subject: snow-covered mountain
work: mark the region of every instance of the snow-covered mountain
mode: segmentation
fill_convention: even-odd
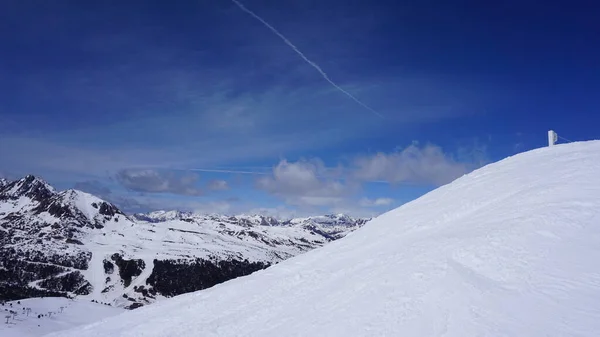
[[[181,221],[197,223],[206,223],[217,222],[233,224],[244,227],[270,226],[285,227],[298,227],[310,231],[315,232],[331,241],[343,237],[349,232],[355,230],[363,225],[370,219],[353,218],[343,214],[334,214],[301,218],[283,219],[278,219],[274,217],[261,215],[238,215],[230,216],[219,214],[201,214],[190,212],[174,211],[157,211],[146,214],[133,214],[137,220],[153,223],[157,223],[171,221]]]
[[[77,190],[57,191],[41,179],[32,175],[19,180],[5,183],[0,187],[0,299],[14,299],[47,295],[75,295],[101,302],[131,308],[162,298],[206,288],[230,279],[248,274],[342,237],[364,224],[368,220],[336,215],[280,221],[273,218],[255,215],[243,216],[205,215],[173,211],[128,216],[113,205],[92,195]]]
[[[106,319],[101,324],[60,332],[60,337],[123,336],[393,336],[530,336],[598,336],[600,323],[600,140],[544,148],[517,155],[479,169],[377,218],[343,238],[323,247],[289,259],[267,269],[198,292],[187,294]]]

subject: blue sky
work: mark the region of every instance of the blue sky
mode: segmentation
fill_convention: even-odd
[[[264,24],[231,1],[2,1],[0,14],[0,174],[14,179],[29,173],[39,175],[61,190],[74,187],[99,195],[132,212],[156,209],[179,209],[227,213],[260,212],[283,216],[338,212],[371,216],[395,207],[487,163],[546,144],[546,131],[552,128],[568,140],[598,139],[600,95],[600,9],[592,3],[515,1],[488,3],[477,1],[241,1],[243,5],[273,27],[303,54],[306,60]],[[313,66],[321,68],[337,88]],[[368,107],[358,104],[347,93]]]

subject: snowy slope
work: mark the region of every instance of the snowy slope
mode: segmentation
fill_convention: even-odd
[[[28,176],[22,179],[4,184],[0,189],[0,299],[15,299],[45,296],[78,296],[118,306],[133,308],[166,297],[206,288],[229,279],[245,275],[342,237],[365,223],[367,219],[355,219],[339,215],[283,221],[257,215],[243,216],[206,215],[174,211],[159,212],[131,217],[124,214],[113,205],[90,194],[75,190],[58,192],[42,180],[33,176]]]
[[[117,336],[438,336],[454,337],[475,336],[598,336],[600,327],[600,141],[592,141],[540,149],[515,156],[487,166],[379,217],[344,238],[251,275],[226,282],[206,290],[183,295],[108,319],[102,324],[94,324],[62,333],[62,337]]]
[[[46,298],[34,298],[17,301],[8,302],[1,306],[0,309],[4,312],[0,326],[0,336],[5,337],[35,337],[44,335],[52,332],[59,331],[94,322],[99,321],[107,317],[116,315],[126,310],[88,301],[62,298],[58,297],[48,297]],[[11,310],[16,313],[13,317],[10,313]],[[6,315],[11,316],[7,322]],[[4,311],[5,308],[10,311]]]

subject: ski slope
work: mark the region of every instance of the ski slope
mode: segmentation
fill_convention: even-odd
[[[4,306],[0,306],[3,313],[0,328],[0,336],[5,337],[33,337],[42,336],[51,332],[59,331],[77,326],[91,323],[110,316],[116,315],[126,310],[84,300],[62,298],[58,297],[47,297],[45,298],[33,298],[16,301],[7,302]],[[6,324],[6,317],[9,313],[4,309],[16,312],[16,316],[10,318]],[[27,308],[31,309],[27,312],[25,309]],[[42,317],[38,317],[38,315],[45,315]]]
[[[455,337],[476,336],[599,336],[600,329],[600,140],[539,149],[514,156],[475,171],[379,217],[344,238],[248,276],[232,280],[203,291],[183,295],[107,319],[101,322],[52,335],[65,337],[108,336],[259,336],[263,337],[322,336],[435,336]]]

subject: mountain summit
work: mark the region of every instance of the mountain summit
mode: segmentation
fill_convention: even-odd
[[[41,179],[32,175],[29,175],[21,179],[13,182],[9,182],[3,179],[0,183],[0,196],[1,200],[13,199],[14,200],[20,197],[29,197],[30,199],[40,201],[49,197],[55,192],[54,188]]]
[[[108,319],[99,324],[60,333],[61,337],[112,336],[383,336],[442,336],[453,337],[476,336],[597,336],[600,329],[600,178],[600,140],[540,149],[521,154],[484,167],[377,218],[351,234],[319,249],[297,256],[265,270],[221,284],[210,289],[184,295]]]

